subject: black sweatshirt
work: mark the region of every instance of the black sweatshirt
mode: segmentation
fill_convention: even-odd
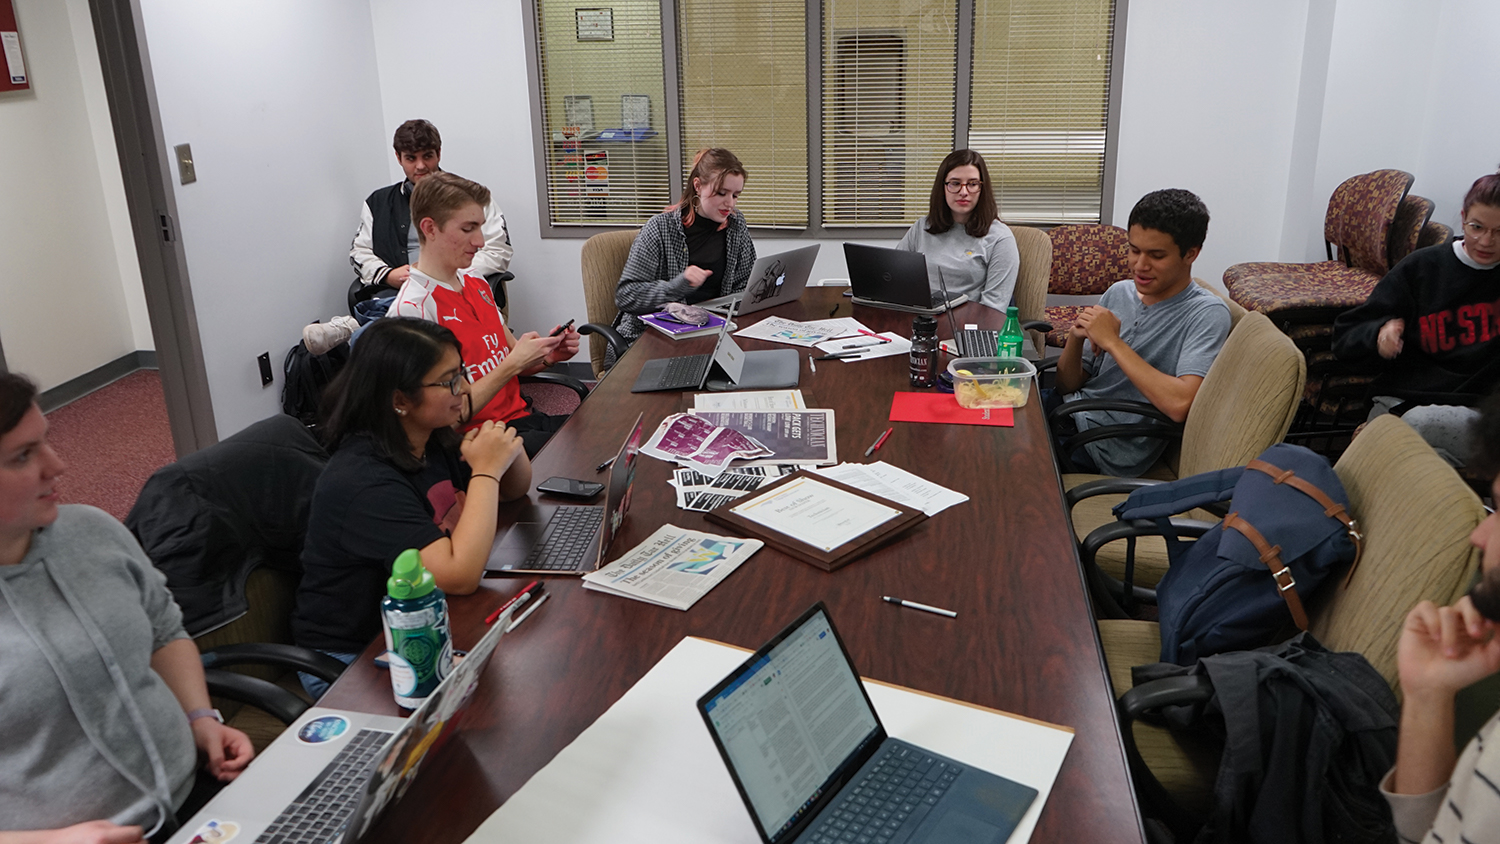
[[[1340,315],[1335,322],[1333,348],[1339,359],[1373,362],[1382,370],[1371,390],[1373,395],[1388,395],[1421,403],[1476,405],[1500,384],[1500,278],[1500,267],[1480,271],[1463,263],[1455,253],[1455,245],[1448,243],[1415,251],[1398,263],[1376,286],[1365,303]],[[1383,324],[1396,317],[1405,320],[1402,352],[1392,361],[1379,357],[1376,340]]]

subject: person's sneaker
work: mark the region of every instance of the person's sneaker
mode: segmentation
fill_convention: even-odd
[[[303,331],[303,342],[312,354],[321,355],[347,341],[359,324],[354,318],[347,316],[335,316],[326,323],[313,323],[306,326]]]

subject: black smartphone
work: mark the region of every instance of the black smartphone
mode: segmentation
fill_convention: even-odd
[[[548,337],[555,337],[560,335],[567,331],[574,323],[575,319],[570,319],[568,322],[555,329]]]
[[[581,499],[589,499],[596,496],[605,489],[605,485],[597,482],[553,476],[537,486],[538,491],[549,494]]]

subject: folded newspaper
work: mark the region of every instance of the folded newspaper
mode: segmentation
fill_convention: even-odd
[[[732,460],[757,458],[770,456],[772,451],[739,431],[713,423],[692,415],[679,413],[667,416],[639,451],[662,460],[672,461],[712,477],[720,475]]]
[[[583,577],[583,588],[685,611],[764,545],[760,540],[733,538],[686,530],[667,524],[616,561]]]

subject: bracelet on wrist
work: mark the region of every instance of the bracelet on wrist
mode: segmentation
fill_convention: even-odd
[[[492,474],[476,472],[471,474],[471,479],[479,477],[489,478],[493,480],[498,484],[500,483],[500,478]]]
[[[211,718],[222,724],[225,723],[224,719],[220,711],[214,708],[198,708],[190,711],[186,713],[186,718],[190,724],[200,719],[207,718]]]

